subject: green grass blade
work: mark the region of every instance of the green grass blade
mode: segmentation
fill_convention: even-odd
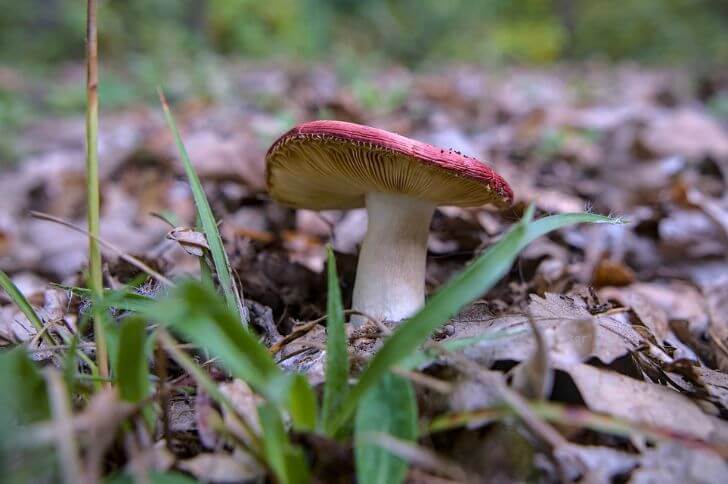
[[[173,134],[192,192],[201,225],[207,240],[221,287],[228,306],[237,316],[246,328],[248,324],[242,304],[241,297],[231,269],[215,219],[198,176],[190,160],[173,116],[161,88],[159,93],[166,121]]]
[[[25,424],[50,418],[50,405],[45,383],[36,366],[28,356],[24,348],[18,346],[16,349],[0,352],[0,384],[2,388],[0,394],[0,446],[3,442],[3,437],[12,435],[18,424]]]
[[[341,298],[339,283],[333,251],[329,245],[328,250],[328,263],[327,324],[326,363],[322,416],[323,432],[332,437],[332,425],[339,406],[345,397],[348,389],[348,375],[349,365],[343,306]]]
[[[7,294],[10,298],[18,307],[39,333],[44,331],[44,325],[41,319],[27,300],[5,272],[0,271],[0,286]],[[52,335],[45,331],[42,336],[47,345],[57,345]]]
[[[222,392],[215,381],[197,364],[193,358],[179,348],[176,342],[169,333],[162,329],[156,332],[157,339],[174,360],[192,376],[197,383],[198,386],[203,388],[210,396],[222,406],[227,408],[232,416],[245,431],[252,443],[252,450],[258,457],[259,440],[258,436],[246,420],[247,416],[237,414],[236,408],[232,401]]]
[[[366,442],[366,435],[374,433],[383,432],[407,441],[414,441],[417,436],[417,404],[414,389],[408,380],[388,372],[376,384],[365,393],[357,410],[355,426],[355,455],[357,482],[361,484],[397,484],[402,483],[407,473],[408,463],[399,457],[373,443]]]
[[[156,304],[156,300],[152,297],[134,292],[134,288],[128,286],[115,290],[105,290],[101,299],[101,306],[105,309],[113,309],[145,313]],[[92,295],[90,290],[85,288],[66,286],[54,284],[52,285],[68,291],[77,296],[83,299],[92,299]]]
[[[264,455],[269,466],[275,475],[278,482],[285,484],[303,484],[309,482],[309,470],[303,454],[300,448],[292,445],[286,432],[278,410],[271,404],[265,404],[258,407],[258,414],[262,429]]]
[[[149,310],[149,316],[163,324],[167,323],[177,332],[181,333],[188,340],[218,356],[232,374],[246,381],[267,397],[273,397],[269,393],[270,385],[281,378],[282,373],[266,349],[252,333],[240,330],[240,324],[235,314],[224,304],[213,290],[198,281],[188,280],[181,283]]]
[[[175,471],[159,472],[161,471],[152,471],[147,473],[148,482],[151,484],[199,484],[197,480]],[[134,484],[139,481],[134,476],[127,473],[117,475],[104,479],[104,484]]]
[[[585,213],[553,215],[531,222],[534,209],[530,206],[523,218],[505,236],[431,297],[422,309],[398,328],[387,340],[371,361],[345,399],[335,420],[334,431],[342,426],[354,412],[360,398],[383,377],[388,370],[403,360],[420,346],[434,330],[443,324],[466,305],[479,297],[495,285],[509,270],[521,250],[534,240],[554,230],[578,223],[619,223],[619,221],[608,217]]]
[[[300,374],[291,375],[291,387],[289,391],[287,407],[289,410],[294,427],[297,431],[310,432],[316,430],[317,418],[317,400],[316,395],[304,375]]]
[[[268,400],[276,404],[279,409],[285,409],[290,413],[295,429],[309,430],[315,427],[316,403],[313,391],[302,376],[283,373],[265,347],[252,332],[240,331],[239,320],[215,291],[199,281],[187,280],[180,283],[169,295],[145,310],[144,315],[162,324],[167,324],[187,340],[217,356],[232,375],[245,381]]]
[[[86,123],[85,127],[86,143],[87,220],[89,236],[88,240],[89,254],[89,270],[88,285],[94,295],[100,297],[103,291],[102,259],[98,240],[100,236],[100,199],[99,176],[98,143],[98,113],[99,97],[97,23],[97,0],[87,0],[87,25],[86,54],[87,75],[86,84],[87,90]],[[94,335],[96,346],[96,363],[101,377],[105,378],[109,377],[109,360],[107,352],[107,344],[104,332],[105,326],[105,316],[94,307]]]
[[[149,372],[145,350],[147,337],[145,320],[139,317],[130,317],[121,322],[118,347],[116,358],[115,372],[121,398],[132,403],[138,403],[148,396],[150,391]]]
[[[530,331],[527,327],[511,329],[512,328],[489,332],[477,336],[445,340],[438,343],[441,348],[450,351],[458,351],[476,345],[481,345],[486,342],[490,344],[498,344],[502,340],[518,335],[526,333]],[[440,354],[429,349],[424,349],[415,352],[399,363],[397,367],[408,370],[419,368],[437,359]]]

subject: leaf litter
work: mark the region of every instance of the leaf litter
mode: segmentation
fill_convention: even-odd
[[[439,475],[432,462],[448,463],[447,476],[474,482],[510,482],[536,479],[546,482],[724,482],[728,477],[728,348],[727,121],[711,115],[704,101],[680,88],[688,74],[643,72],[631,67],[614,67],[609,76],[574,68],[493,73],[466,67],[416,74],[400,69],[370,73],[365,81],[381,91],[407,85],[407,94],[392,106],[368,107],[353,87],[328,68],[268,68],[247,66],[225,73],[240,89],[234,100],[179,105],[182,135],[218,221],[235,277],[243,289],[252,326],[286,371],[300,371],[319,391],[325,379],[325,319],[326,297],[324,270],[327,242],[335,248],[345,308],[349,307],[358,250],[366,225],[365,211],[315,213],[278,206],[266,197],[263,159],[267,145],[294,122],[317,118],[323,112],[453,147],[488,161],[514,185],[515,206],[501,211],[444,207],[435,214],[428,243],[427,286],[431,293],[505,232],[531,202],[541,214],[591,210],[624,216],[626,225],[566,228],[531,244],[500,283],[438,330],[430,345],[458,344],[457,357],[442,351],[408,374],[416,394],[422,429],[439,417],[470,412],[479,416],[440,433],[421,431],[416,446],[383,437],[392,451],[411,461],[408,482],[432,482]],[[83,136],[80,118],[37,121],[17,143],[23,162],[0,174],[0,268],[9,274],[60,344],[52,349],[4,294],[0,296],[0,346],[25,345],[45,365],[59,364],[52,357],[79,339],[78,351],[93,356],[83,297],[51,285],[82,286],[86,238],[62,226],[28,218],[28,210],[43,211],[83,228]],[[86,477],[137,468],[144,472],[178,470],[205,481],[242,482],[259,479],[267,472],[247,449],[251,444],[238,416],[243,416],[257,429],[260,398],[243,381],[231,378],[213,357],[196,351],[197,361],[233,406],[219,405],[181,368],[170,362],[167,378],[169,433],[149,432],[140,413],[111,392],[98,393],[88,402],[74,401],[74,425]],[[159,116],[147,108],[104,114],[100,143],[102,198],[102,238],[166,276],[198,275],[208,242],[196,226],[192,197],[170,135]],[[350,445],[302,433],[292,438],[305,444],[318,482],[353,481]],[[358,330],[346,329],[353,376],[375,354],[392,327],[371,323]],[[145,279],[139,269],[109,253],[105,276],[108,288]],[[531,406],[503,418],[504,396],[500,384]],[[27,439],[48,442],[55,436],[53,420],[33,425]],[[483,383],[469,364],[499,376],[497,385]],[[114,437],[124,421],[132,427],[133,443]],[[345,456],[344,476],[335,476],[330,456]],[[262,96],[282,99],[273,107],[253,102]],[[150,213],[172,214],[174,230]],[[540,401],[555,405],[551,414],[537,412]],[[667,90],[677,101],[670,107],[659,102]],[[428,385],[428,377],[451,385]]]

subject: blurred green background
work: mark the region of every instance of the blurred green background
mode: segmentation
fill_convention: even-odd
[[[164,58],[201,55],[210,52],[242,56],[328,58],[339,55],[371,55],[411,66],[451,59],[476,62],[541,63],[597,57],[609,61],[633,60],[658,63],[728,64],[728,2],[724,0],[276,0],[100,0],[100,33],[104,57],[120,60],[139,55]],[[84,0],[0,0],[0,54],[4,61],[27,64],[50,63],[83,58]]]
[[[100,90],[103,110],[136,104],[153,104],[157,85],[164,85],[171,97],[218,99],[227,71],[241,59],[297,67],[323,62],[333,66],[346,82],[352,82],[393,63],[415,70],[439,69],[454,63],[469,63],[493,69],[515,65],[543,67],[588,60],[604,63],[632,61],[644,65],[668,66],[702,73],[728,66],[728,0],[229,0],[99,0],[99,37],[102,66]],[[85,0],[0,0],[0,165],[18,158],[15,141],[29,122],[53,116],[83,113],[85,98],[83,79]]]

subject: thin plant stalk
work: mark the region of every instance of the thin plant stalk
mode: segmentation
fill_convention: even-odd
[[[86,155],[87,197],[87,204],[89,239],[89,269],[88,282],[89,288],[96,299],[100,299],[103,294],[102,265],[100,248],[98,242],[98,238],[100,234],[100,206],[98,160],[98,52],[96,15],[97,9],[96,0],[87,0],[87,40],[86,44],[87,62]],[[96,356],[99,373],[102,378],[108,378],[109,374],[108,357],[103,320],[102,309],[94,304],[94,332],[96,347]]]

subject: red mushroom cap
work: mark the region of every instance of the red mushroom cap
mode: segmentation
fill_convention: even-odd
[[[266,176],[269,193],[277,201],[293,207],[315,209],[356,208],[364,206],[364,196],[370,192],[396,193],[431,201],[439,205],[474,206],[490,203],[500,207],[509,205],[513,198],[512,190],[506,181],[485,163],[456,151],[440,148],[380,129],[346,122],[323,120],[300,124],[281,136],[269,149],[266,156]]]

